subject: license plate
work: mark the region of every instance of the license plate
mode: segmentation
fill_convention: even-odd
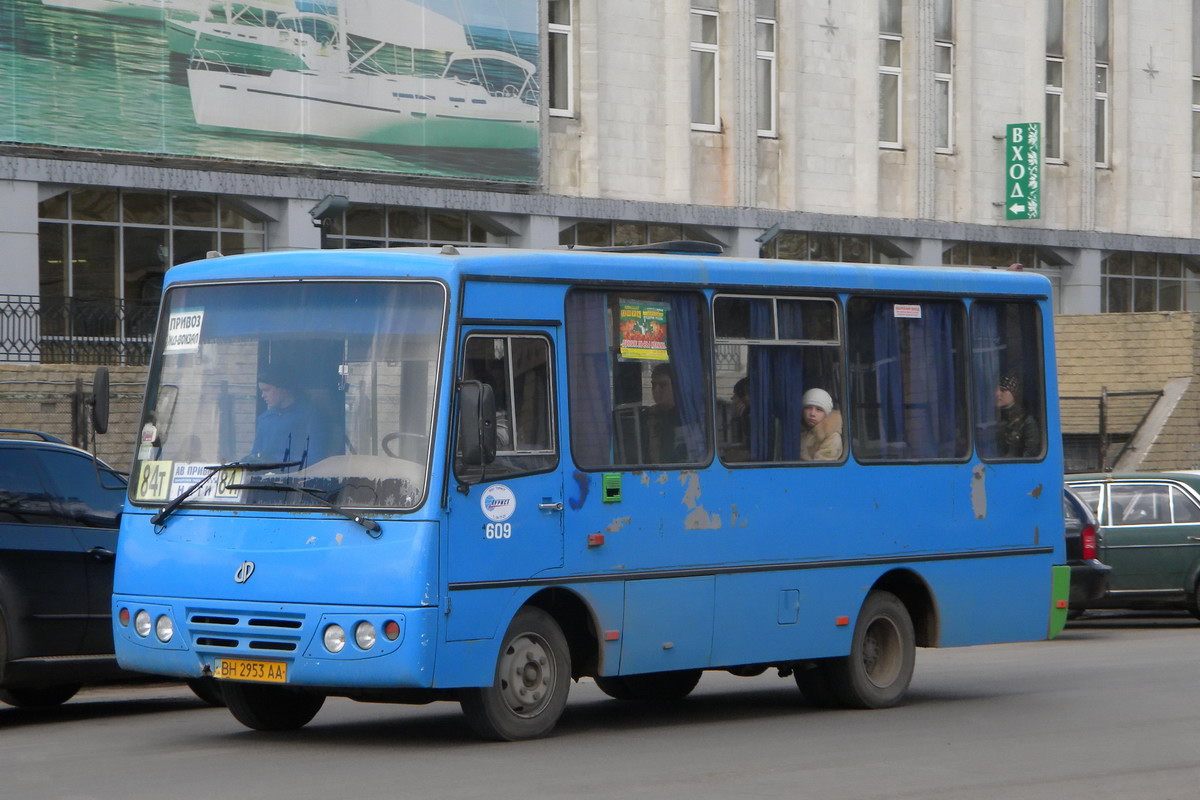
[[[238,659],[222,658],[214,660],[213,671],[213,677],[219,679],[277,683],[285,683],[287,668],[285,663]]]

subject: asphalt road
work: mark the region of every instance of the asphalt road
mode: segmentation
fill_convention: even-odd
[[[336,698],[300,733],[259,734],[242,728],[224,709],[205,708],[182,685],[160,684],[89,689],[61,708],[38,712],[0,706],[0,798],[7,800],[209,800],[475,798],[530,800],[559,797],[652,800],[752,798],[1042,800],[1196,800],[1200,793],[1200,623],[1184,615],[1107,615],[1073,623],[1057,641],[918,652],[917,671],[907,706],[883,711],[826,711],[804,705],[793,683],[770,674],[748,679],[708,672],[691,698],[668,708],[650,708],[607,700],[589,680],[574,686],[565,716],[553,738],[505,745],[474,740],[455,703],[419,707],[367,705]]]

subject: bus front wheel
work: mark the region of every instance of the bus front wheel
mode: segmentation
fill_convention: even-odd
[[[233,716],[246,727],[262,731],[287,731],[299,729],[313,719],[325,701],[324,695],[307,693],[289,687],[265,686],[244,683],[228,682],[221,685],[223,699]]]
[[[831,687],[841,704],[847,707],[868,709],[892,707],[902,701],[912,679],[915,662],[915,637],[911,617],[902,602],[890,592],[875,590],[868,594],[856,622],[849,656],[826,660],[825,667]]]
[[[472,729],[483,738],[501,741],[509,741],[536,738],[550,734],[566,706],[571,676],[571,660],[567,642],[559,626],[548,613],[529,606],[518,613],[506,631],[497,661],[493,686],[465,689],[460,694],[461,706]]]

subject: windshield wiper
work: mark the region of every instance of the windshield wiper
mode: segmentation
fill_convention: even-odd
[[[252,471],[258,471],[297,466],[301,465],[303,461],[273,462],[247,462],[236,461],[217,465],[203,467],[210,473],[196,482],[165,506],[149,520],[155,527],[160,525],[176,510],[181,506],[184,501],[205,484],[215,475],[222,470],[229,469],[244,469]]]
[[[226,487],[230,489],[245,489],[252,490],[259,489],[288,492],[294,491],[299,492],[320,502],[331,510],[363,527],[372,538],[380,538],[382,531],[381,526],[374,520],[358,515],[344,509],[340,506],[322,495],[320,491],[303,485],[290,485],[278,483],[257,483],[253,484],[232,484]]]

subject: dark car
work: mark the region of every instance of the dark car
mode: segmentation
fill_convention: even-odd
[[[1097,515],[1105,533],[1099,557],[1112,567],[1108,590],[1103,598],[1088,603],[1088,608],[1182,608],[1200,618],[1200,471],[1115,474],[1070,475],[1067,484]]]
[[[1096,516],[1084,501],[1068,488],[1064,491],[1063,506],[1067,563],[1070,568],[1069,616],[1077,616],[1107,593],[1111,567],[1098,560],[1102,539]]]
[[[118,669],[114,656],[110,617],[113,570],[119,523],[126,487],[125,476],[84,451],[44,433],[0,429],[0,700],[19,706],[48,706],[65,702],[84,684],[130,676]]]

